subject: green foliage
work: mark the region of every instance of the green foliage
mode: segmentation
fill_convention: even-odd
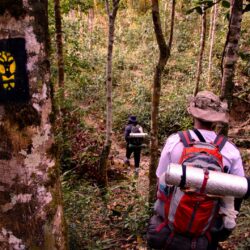
[[[216,3],[213,2],[213,0],[197,0],[193,2],[196,4],[194,5],[196,6],[186,11],[188,12],[185,13],[189,14],[195,11],[200,15],[204,14],[203,13],[202,7],[203,5],[204,11],[205,11],[210,8],[214,6]]]
[[[148,219],[149,215],[149,209],[147,204],[146,197],[140,196],[137,190],[135,181],[128,179],[130,180],[120,183],[112,183],[105,198],[101,196],[101,191],[95,186],[85,180],[80,180],[69,171],[62,176],[62,184],[64,195],[64,203],[66,219],[68,226],[69,241],[70,249],[74,250],[81,249],[117,249],[121,248],[125,237],[134,240],[138,237],[143,237]]]
[[[225,8],[230,8],[230,2],[225,0],[223,0],[221,3],[221,5]]]
[[[83,12],[86,12],[88,9],[93,8],[93,0],[61,0],[61,8],[62,12],[66,14],[71,10],[79,10]]]

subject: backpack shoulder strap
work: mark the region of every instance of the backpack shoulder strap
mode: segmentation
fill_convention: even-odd
[[[190,147],[190,145],[192,142],[192,138],[190,133],[188,129],[187,131],[179,131],[178,134],[180,138],[182,143],[183,143],[184,147]]]
[[[226,137],[222,135],[217,135],[217,136],[214,141],[214,143],[217,147],[218,145],[219,151],[221,151],[224,146],[225,145],[227,141],[227,137]]]
[[[194,132],[197,136],[199,138],[200,142],[206,142],[204,138],[198,129],[194,128],[193,130]]]

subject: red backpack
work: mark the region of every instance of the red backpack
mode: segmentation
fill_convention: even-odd
[[[192,237],[193,238],[207,234],[218,214],[219,204],[219,198],[206,195],[206,184],[209,177],[209,172],[206,170],[223,171],[222,156],[220,152],[227,141],[227,138],[221,135],[218,135],[213,143],[206,142],[201,134],[197,129],[193,130],[198,137],[200,141],[195,141],[192,139],[189,131],[178,132],[179,135],[184,147],[181,158],[179,162],[183,166],[184,170],[188,164],[189,165],[204,169],[204,180],[201,189],[197,190],[191,190],[183,189],[185,184],[185,173],[183,176],[180,187],[174,187],[173,191],[165,203],[165,217],[170,228],[174,232]]]

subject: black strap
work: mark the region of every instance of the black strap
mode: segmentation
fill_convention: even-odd
[[[227,141],[227,137],[226,137],[222,135],[217,135],[217,136],[214,141],[214,145],[215,144],[218,146],[219,150],[220,152],[224,146],[225,145]]]
[[[244,197],[244,199],[246,199],[250,197],[250,177],[245,178],[247,179],[248,185],[248,189]]]
[[[179,131],[178,134],[180,138],[182,143],[183,143],[184,147],[190,147],[191,141],[192,143],[192,138],[190,133],[188,129],[187,131]]]
[[[206,142],[206,141],[198,129],[194,128],[193,130],[195,134],[196,134],[200,141],[201,142]]]
[[[186,165],[182,165],[182,173],[181,180],[179,186],[180,188],[184,188],[186,183]]]

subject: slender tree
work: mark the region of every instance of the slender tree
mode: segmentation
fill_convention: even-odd
[[[107,63],[106,66],[106,98],[107,96],[106,105],[106,137],[105,142],[100,158],[99,167],[101,178],[101,182],[100,184],[104,187],[108,186],[107,185],[107,164],[112,142],[111,138],[112,130],[112,63],[113,49],[115,29],[115,22],[118,9],[120,0],[112,0],[112,7],[111,5],[109,1],[110,0],[106,0],[106,8],[108,16],[109,23],[108,40]]]
[[[159,58],[157,65],[155,69],[153,85],[152,99],[151,110],[151,135],[150,156],[149,185],[150,188],[149,193],[149,202],[151,203],[154,201],[156,192],[156,176],[155,174],[157,166],[158,158],[158,123],[159,107],[161,88],[161,76],[168,59],[170,55],[170,51],[168,45],[167,45],[162,31],[158,0],[152,0],[152,15],[154,27],[155,34],[160,53]]]
[[[174,28],[175,16],[175,12],[176,0],[172,0],[171,16],[171,19],[170,32],[169,40],[168,44],[170,52],[171,52],[172,45],[173,39]]]
[[[228,32],[223,55],[222,64],[222,71],[221,94],[221,99],[225,100],[229,103],[229,108],[231,108],[233,95],[234,85],[234,80],[235,68],[238,57],[239,42],[241,29],[241,25],[243,10],[243,0],[231,0],[231,13],[229,23]]]
[[[203,4],[201,8],[202,9],[201,20],[201,27],[200,44],[200,50],[198,58],[197,66],[196,79],[196,84],[194,94],[195,96],[198,92],[199,90],[200,76],[201,78],[202,68],[202,64],[204,52],[205,47],[206,35],[206,12]]]
[[[215,38],[215,34],[216,26],[217,14],[218,6],[216,3],[212,8],[213,10],[212,15],[212,19],[210,25],[210,42],[209,55],[208,72],[208,81],[207,83],[210,90],[211,88],[211,77],[212,63],[213,49]],[[214,4],[216,1],[217,0],[214,0]]]
[[[0,108],[0,132],[1,136],[0,145],[0,249],[41,249],[62,250],[67,249],[65,236],[66,234],[63,216],[62,199],[58,166],[53,155],[53,134],[51,122],[52,101],[51,99],[48,48],[49,43],[48,30],[48,1],[42,0],[37,5],[37,1],[0,1],[0,68],[1,88],[0,97],[1,101]],[[7,99],[3,99],[3,86],[7,88]]]
[[[54,0],[54,5],[55,21],[56,39],[57,54],[58,68],[58,85],[61,89],[62,93],[62,97],[64,97],[64,65],[63,48],[62,29],[61,13],[60,6],[60,0]]]
[[[88,24],[89,40],[89,50],[93,49],[92,48],[92,36],[94,24],[94,19],[95,15],[94,8],[90,8],[88,11]]]

